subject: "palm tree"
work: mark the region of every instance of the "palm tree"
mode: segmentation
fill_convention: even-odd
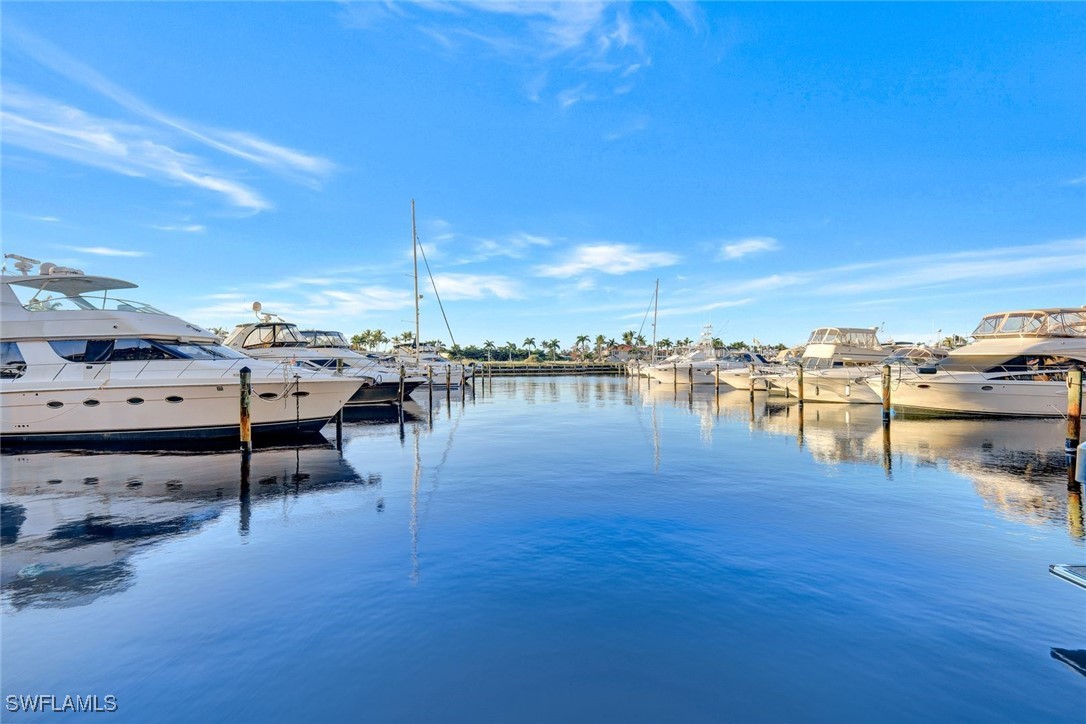
[[[379,347],[382,345],[391,341],[381,329],[377,329],[372,331],[369,343],[375,348]]]
[[[550,350],[551,354],[551,362],[555,361],[557,349],[560,347],[560,343],[558,339],[552,339],[543,342],[542,345],[546,348]]]
[[[492,340],[486,340],[483,345],[483,349],[487,351],[487,358],[488,362],[492,361],[492,351],[496,349],[495,344]]]
[[[364,348],[369,334],[368,329],[365,333],[353,335],[350,340],[352,349],[357,350]]]
[[[672,341],[668,338],[664,338],[657,341],[657,346],[666,350],[670,350],[673,345]]]
[[[512,362],[513,358],[513,354],[517,348],[516,343],[511,341],[507,341],[505,348],[509,354],[508,361]]]
[[[525,349],[532,350],[536,347],[536,343],[535,338],[526,338],[523,342]]]
[[[606,343],[609,349],[609,354],[613,353],[615,346],[617,346],[617,341],[613,338],[609,338]]]
[[[597,357],[601,356],[603,346],[607,343],[607,339],[604,335],[600,334],[595,337],[596,351]]]
[[[630,330],[622,333],[622,337],[623,343],[629,346],[632,346],[635,335],[634,331]]]
[[[577,335],[575,346],[580,350],[582,357],[584,354],[584,348],[586,344],[590,341],[590,337],[587,335]]]

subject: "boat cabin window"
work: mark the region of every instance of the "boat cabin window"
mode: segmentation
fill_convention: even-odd
[[[307,340],[298,333],[296,325],[271,323],[256,325],[249,333],[242,344],[243,348],[249,349],[279,347],[303,347],[308,344]]]
[[[179,359],[234,359],[245,358],[241,354],[220,345],[208,344],[162,342],[144,339],[120,339],[116,340],[53,340],[48,343],[60,357],[72,362],[95,363]]]
[[[17,378],[23,375],[26,369],[26,363],[16,342],[0,342],[0,378],[7,379],[12,379]]]
[[[180,343],[166,343],[160,342],[156,343],[178,357],[192,359],[243,359],[247,356],[221,345],[215,344]]]

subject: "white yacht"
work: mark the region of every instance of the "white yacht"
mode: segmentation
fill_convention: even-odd
[[[314,362],[330,367],[335,367],[338,359],[374,380],[374,384],[360,390],[356,397],[367,399],[370,403],[398,401],[400,366],[393,357],[354,351],[342,332],[325,330],[299,330],[299,334],[306,340],[309,348],[321,350],[323,355]],[[405,366],[405,398],[412,391],[427,381],[416,373],[408,374]]]
[[[805,399],[811,399],[807,394],[807,385],[814,385],[817,399],[824,401],[837,401],[855,404],[881,404],[881,394],[876,393],[868,383],[869,378],[877,378],[881,382],[882,367],[887,365],[891,367],[893,375],[900,377],[906,369],[915,369],[922,366],[929,366],[948,355],[948,351],[924,345],[905,345],[894,350],[892,354],[876,363],[865,365],[846,365],[805,372]]]
[[[943,359],[930,366],[894,373],[891,384],[891,403],[895,411],[946,414],[1046,417],[1064,416],[1067,410],[1067,372],[1073,365],[1086,366],[1086,307],[1021,310],[986,315],[972,334],[975,342],[953,350]],[[872,377],[867,384],[881,397],[881,379]]]
[[[812,331],[799,362],[804,372],[804,401],[839,402],[848,402],[843,383],[839,386],[819,385],[818,378],[820,373],[829,370],[870,365],[880,361],[893,351],[893,347],[881,345],[876,334],[877,328],[829,327],[819,327]],[[798,394],[797,370],[790,367],[784,370],[778,368],[758,376],[772,387],[792,395]]]
[[[746,350],[737,350],[726,355],[722,361],[728,364],[722,364],[720,369],[713,372],[714,378],[724,384],[736,389],[750,389],[752,385],[752,379],[758,372],[768,370],[772,363],[759,353]],[[755,389],[763,389],[759,385],[755,382]]]
[[[137,284],[8,254],[19,274],[3,274],[0,334],[0,429],[5,445],[116,443],[159,441],[191,441],[240,436],[239,377],[242,367],[251,369],[252,395],[251,422],[254,440],[274,434],[312,433],[325,425],[360,386],[361,380],[333,376],[329,373],[250,359],[222,346],[215,334],[143,303],[113,297],[115,291],[136,288]]]
[[[440,350],[425,344],[415,345],[407,344],[393,348],[392,356],[397,364],[406,365],[410,374],[429,380],[432,374],[434,387],[459,387],[462,381],[469,384],[474,373],[474,364],[465,365],[451,361],[440,354]]]
[[[225,347],[257,359],[272,360],[300,368],[323,371],[355,379],[361,385],[345,404],[348,409],[362,405],[397,402],[399,398],[399,371],[388,369],[353,351],[339,333],[322,332],[324,341],[329,341],[331,333],[337,335],[346,346],[332,349],[324,346],[312,346],[309,339],[298,330],[297,325],[283,321],[278,315],[265,312],[257,301],[253,306],[259,321],[237,325],[223,343]],[[404,393],[405,397],[422,382],[416,377],[404,380]]]
[[[727,364],[723,359],[726,350],[714,348],[711,327],[706,326],[697,343],[682,352],[668,357],[644,370],[649,377],[660,383],[672,385],[707,384],[714,384],[716,380],[713,375],[718,365],[723,367]]]

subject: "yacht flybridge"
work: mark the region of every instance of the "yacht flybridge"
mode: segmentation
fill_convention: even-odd
[[[804,401],[850,402],[846,388],[850,387],[850,379],[856,374],[848,372],[850,368],[865,368],[878,362],[894,351],[894,347],[878,342],[875,328],[835,327],[819,327],[812,331],[799,363],[804,371]],[[798,392],[797,371],[793,368],[766,373],[760,377],[770,386],[794,395]],[[823,378],[828,384],[819,384]]]
[[[2,273],[0,288],[0,431],[4,444],[78,444],[97,442],[187,441],[237,438],[240,429],[239,386],[241,368],[248,367],[252,372],[251,421],[254,439],[280,434],[312,433],[324,426],[362,384],[360,379],[251,359],[220,345],[214,333],[145,304],[114,296],[114,292],[136,288],[137,284],[114,278],[86,275],[81,271],[6,253],[19,274]]]
[[[1067,409],[1067,372],[1073,366],[1086,364],[1086,310],[1085,306],[1011,311],[986,315],[971,335],[975,342],[950,351],[947,356],[931,365],[895,372],[891,381],[891,403],[895,410],[907,412],[1044,417],[1064,416]],[[881,397],[881,380],[873,376],[867,383]]]

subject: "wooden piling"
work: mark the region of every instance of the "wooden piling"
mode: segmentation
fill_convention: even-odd
[[[715,390],[715,394],[719,395],[720,387],[720,378],[719,380],[720,366],[718,362],[715,366],[714,381],[715,379],[714,386]]]
[[[251,369],[246,366],[240,369],[240,446],[242,454],[247,455],[252,452],[251,429]]]
[[[451,404],[451,365],[445,365],[446,373],[446,398],[447,406]]]
[[[1081,441],[1081,426],[1083,379],[1083,370],[1077,366],[1068,371],[1067,435],[1065,449],[1068,454],[1074,456]]]
[[[884,365],[882,369],[881,385],[882,397],[882,421],[884,425],[889,425],[891,418],[891,378],[892,370],[890,365]]]
[[[755,374],[755,367],[754,363],[750,363],[749,368],[749,398],[753,409],[754,396]]]
[[[800,365],[797,370],[797,391],[799,408],[802,408],[804,403],[804,369],[802,365]],[[801,418],[801,427],[802,425],[802,416]]]
[[[335,416],[336,442],[336,448],[338,451],[342,451],[343,428],[343,408],[341,407]]]
[[[466,380],[466,370],[462,363],[461,367],[460,390],[460,395],[462,403],[465,401],[467,381]]]
[[[429,409],[432,415],[433,403],[433,367],[428,365],[427,369],[428,385],[428,391]]]
[[[694,378],[693,367],[692,362],[688,368],[688,383],[692,389],[694,382]]]
[[[402,406],[404,402],[405,394],[405,381],[406,373],[405,366],[401,364],[399,371],[398,396],[399,404]]]
[[[677,390],[677,363],[673,362],[673,390]]]

